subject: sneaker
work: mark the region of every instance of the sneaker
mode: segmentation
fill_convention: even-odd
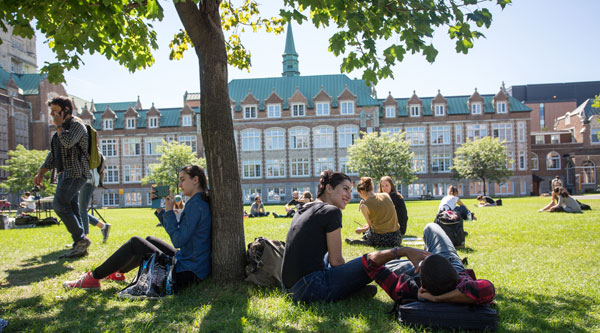
[[[92,274],[89,270],[88,272],[82,275],[78,280],[72,281],[65,281],[62,286],[66,289],[73,289],[77,288],[82,289],[100,289],[100,283],[98,279],[93,278]]]
[[[269,216],[270,212],[266,212],[265,215],[265,216]]]
[[[354,297],[367,298],[373,298],[377,293],[377,286],[375,285],[369,284],[364,286],[357,291],[353,294]]]
[[[107,239],[108,239],[111,226],[111,224],[106,223],[108,224],[103,225],[105,226],[101,229],[101,231],[103,238],[103,243],[106,243]]]
[[[124,281],[126,278],[124,274],[118,271],[117,271],[104,278],[105,280],[120,281]]]
[[[273,212],[273,216],[276,218],[279,218],[280,217],[279,214],[278,214],[275,212]]]
[[[87,248],[90,246],[91,242],[87,237],[77,241],[72,249],[72,250],[67,253],[60,256],[59,258],[74,258],[86,256],[88,253]]]

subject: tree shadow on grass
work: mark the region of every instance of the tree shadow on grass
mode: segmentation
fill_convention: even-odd
[[[59,255],[65,252],[64,250],[60,250],[41,256],[35,256],[25,260],[23,264],[19,266],[23,268],[5,270],[7,274],[6,280],[9,283],[0,285],[0,288],[8,288],[16,286],[20,286],[29,285],[46,279],[50,279],[72,270],[72,268],[66,266],[67,262],[62,260],[58,260]]]

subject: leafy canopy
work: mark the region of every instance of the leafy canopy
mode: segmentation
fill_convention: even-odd
[[[506,146],[496,138],[486,137],[480,139],[472,141],[468,141],[462,145],[456,150],[452,168],[454,178],[459,180],[466,179],[475,179],[483,181],[484,191],[484,195],[486,192],[486,180],[502,183],[513,173],[507,168],[507,157]]]
[[[0,188],[4,188],[10,193],[20,194],[21,192],[30,191],[34,187],[33,180],[34,176],[38,173],[40,165],[42,165],[48,153],[48,150],[28,150],[23,146],[19,144],[16,149],[8,152],[9,158],[4,165],[0,165],[0,169],[2,169],[10,174],[7,180],[0,183]],[[56,186],[50,183],[51,174],[45,174],[40,191],[40,196],[52,196],[55,192]]]
[[[404,133],[394,133],[396,134],[384,133],[379,134],[374,132],[369,134],[363,133],[362,138],[356,140],[354,144],[348,148],[348,168],[357,172],[360,177],[366,176],[372,177],[376,182],[384,176],[391,176],[393,179],[402,181],[405,184],[410,184],[417,178],[412,169],[412,159],[414,154],[410,150],[410,144],[404,140]]]
[[[151,164],[149,165],[150,173],[142,179],[142,184],[147,184],[168,185],[171,191],[174,193],[178,192],[178,181],[179,174],[182,168],[189,165],[198,165],[205,168],[206,164],[205,159],[196,157],[196,154],[192,152],[192,148],[184,143],[179,143],[175,141],[167,143],[163,139],[163,143],[156,149],[160,154],[159,163]]]

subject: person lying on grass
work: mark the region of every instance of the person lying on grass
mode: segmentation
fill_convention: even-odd
[[[342,225],[342,212],[352,197],[352,183],[350,177],[343,173],[326,170],[321,173],[320,181],[317,198],[314,202],[306,204],[296,212],[293,218],[287,236],[282,267],[282,283],[285,291],[289,293],[295,301],[311,302],[316,301],[335,301],[346,297],[365,287],[372,280],[366,273],[361,264],[361,257],[346,263],[342,255],[341,229]],[[376,286],[372,285],[362,289],[370,296],[374,296],[376,292]]]
[[[479,202],[478,206],[480,207],[495,206],[497,205],[495,200],[489,196],[479,195],[477,198],[478,202]]]
[[[121,281],[125,279],[123,274],[139,266],[144,259],[148,259],[153,254],[165,254],[176,257],[177,261],[175,268],[175,293],[194,283],[206,278],[211,272],[211,214],[207,192],[207,181],[204,171],[201,167],[194,165],[184,167],[179,174],[179,187],[184,195],[190,198],[186,203],[178,222],[174,211],[175,201],[173,194],[165,197],[165,209],[160,210],[155,213],[171,239],[173,246],[153,236],[149,236],[145,239],[136,236],[131,238],[124,244],[102,264],[92,271],[85,273],[77,280],[64,282],[63,287],[70,289],[76,288],[89,289],[96,289],[100,287],[100,279],[116,280]],[[157,196],[152,192],[153,199]]]
[[[408,247],[395,248],[366,254],[362,256],[362,264],[367,274],[381,286],[394,301],[405,303],[422,299],[433,302],[440,302],[486,304],[493,302],[495,291],[493,284],[487,280],[477,280],[473,271],[469,269],[465,269],[452,243],[441,227],[434,223],[430,223],[424,228],[423,235],[426,251]],[[409,260],[396,260],[406,256]]]

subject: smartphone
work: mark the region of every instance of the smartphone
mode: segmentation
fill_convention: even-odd
[[[169,195],[169,186],[156,186],[152,188],[158,198],[153,199],[152,202],[152,208],[155,209],[161,208],[161,198],[163,198]]]

